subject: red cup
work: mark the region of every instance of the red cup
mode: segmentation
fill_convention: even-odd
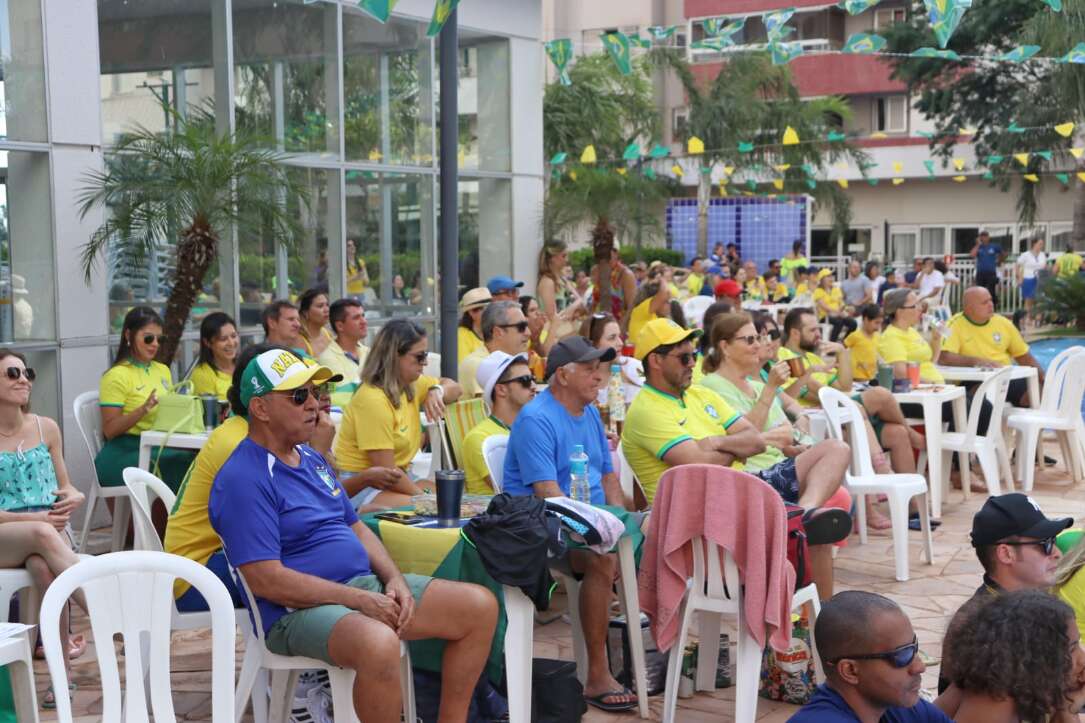
[[[920,365],[914,362],[910,362],[907,368],[908,378],[912,387],[915,388],[920,384]]]

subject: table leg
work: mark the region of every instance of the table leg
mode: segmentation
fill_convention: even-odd
[[[1033,409],[1039,409],[1041,400],[1038,373],[1032,373],[1027,378],[1027,382],[1030,406]],[[1044,469],[1044,446],[1043,442],[1044,430],[1039,430],[1039,437],[1036,450],[1036,460],[1038,469]]]
[[[630,652],[638,701],[639,714],[642,719],[649,719],[645,655],[643,636],[641,632],[639,598],[634,553],[632,540],[624,535],[620,538],[618,553],[621,575],[619,590],[619,597],[627,623],[627,628],[630,644]]]
[[[967,399],[964,395],[952,401],[952,407],[955,429],[959,432],[966,430],[968,421],[967,414]],[[969,499],[971,492],[971,462],[969,453],[958,453],[958,460],[961,467],[962,493],[964,499]]]
[[[931,515],[936,519],[940,519],[943,497],[942,444],[941,440],[942,430],[942,423],[941,402],[937,400],[923,400],[923,406],[925,432],[927,447],[927,464],[931,506]]]
[[[143,443],[141,438],[138,457],[138,468],[149,472],[150,470],[151,446]]]
[[[532,670],[534,610],[532,603],[518,588],[503,585],[505,610],[507,618],[507,624],[505,638],[505,661],[510,723],[531,723]]]
[[[22,723],[36,723],[39,719],[30,646],[27,631],[21,635],[22,659],[8,664],[8,670],[10,675],[13,698],[16,711],[16,719]]]

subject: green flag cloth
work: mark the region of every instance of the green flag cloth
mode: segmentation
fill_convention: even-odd
[[[973,0],[924,0],[924,4],[927,9],[929,22],[941,48],[945,48],[950,38],[957,28],[964,14],[971,6]]]
[[[563,38],[547,42],[544,47],[548,56],[555,66],[558,72],[560,85],[570,86],[572,82],[568,72],[567,66],[573,56],[573,47],[570,39]]]
[[[746,183],[747,187],[752,191],[757,189],[757,184],[755,180],[751,179],[749,179]]]
[[[930,47],[924,47],[916,50],[909,54],[911,57],[924,58],[938,58],[948,60],[952,60],[961,61],[960,57],[955,51],[949,50],[941,50]]]
[[[1041,50],[1041,47],[1036,45],[1023,45],[997,56],[997,60],[1008,62],[1021,62],[1027,60],[1035,55]]]
[[[754,149],[754,144],[750,142],[743,141],[738,143],[738,151],[741,153],[751,153]]]
[[[459,4],[459,0],[436,0],[432,17],[429,25],[427,29],[427,37],[433,37],[438,35],[451,14]]]
[[[1057,180],[1065,186],[1069,186],[1069,175],[1064,173],[1057,173],[1056,176]]]
[[[830,142],[840,142],[846,140],[846,134],[842,132],[836,131],[831,131],[827,136],[827,140]]]
[[[838,4],[850,15],[857,15],[877,5],[880,0],[843,0]]]
[[[1061,12],[1062,8],[1062,0],[1043,0],[1043,2],[1049,6],[1053,11],[1057,12]]]
[[[929,175],[933,176],[935,173],[935,162],[932,160],[924,160],[923,163],[927,170]]]
[[[606,49],[619,71],[623,75],[630,75],[632,70],[629,39],[624,33],[618,32],[613,33],[605,33],[600,35]]]
[[[651,38],[642,38],[639,34],[629,36],[630,43],[635,46],[642,49],[650,49],[654,46]]]
[[[812,179],[807,179],[806,182],[807,187],[811,190],[814,190],[816,187],[816,181]]]
[[[676,31],[678,26],[676,25],[670,26],[648,26],[647,31],[655,40],[666,40],[672,37]]]
[[[1004,156],[1000,155],[995,155],[993,154],[988,156],[986,162],[988,166],[1000,164],[1004,160]]]
[[[1066,63],[1081,64],[1085,63],[1085,42],[1077,44],[1074,48],[1065,55],[1059,58],[1059,62]]]
[[[651,166],[644,166],[644,176],[650,179],[656,179],[656,174],[654,170]]]
[[[992,171],[988,170],[983,174],[981,178],[984,180],[986,180],[990,181],[994,180],[994,175]]]
[[[734,41],[729,36],[715,36],[713,37],[708,37],[702,40],[693,42],[690,47],[694,49],[699,49],[721,51],[734,45]]]
[[[627,146],[623,153],[623,160],[630,161],[636,161],[640,159],[641,155],[641,149],[638,143],[633,142]]]
[[[855,54],[867,54],[879,52],[888,44],[885,38],[875,34],[855,33],[848,38],[841,52]]]
[[[565,163],[568,154],[565,152],[559,152],[552,157],[550,161],[551,165],[561,165]]]
[[[768,13],[762,16],[762,20],[764,24],[768,40],[770,44],[781,40],[789,34],[793,29],[786,27],[786,23],[795,14],[795,8],[788,8]]]
[[[879,182],[879,179],[875,178],[869,178],[868,177],[867,182],[870,186],[877,186]]]
[[[1053,154],[1051,150],[1034,151],[1034,155],[1038,156],[1044,159],[1045,161],[1050,162],[1052,161]]]
[[[1026,132],[1026,130],[1018,125],[1016,121],[1012,121],[1010,125],[1006,130],[1007,132],[1017,134],[1022,134]],[[1085,52],[1085,43],[1081,44],[1083,54]]]
[[[659,159],[667,157],[670,153],[669,149],[657,143],[649,152],[648,156],[654,159]]]
[[[799,42],[792,42],[788,43],[780,42],[774,42],[769,44],[773,65],[784,65],[803,54],[803,45]]]
[[[398,0],[359,0],[358,7],[382,23],[386,23]]]
[[[801,167],[802,171],[808,176],[814,177],[815,173],[815,170],[811,164],[805,163]]]
[[[936,136],[933,132],[925,131],[917,131],[916,134],[926,139],[931,140]]]

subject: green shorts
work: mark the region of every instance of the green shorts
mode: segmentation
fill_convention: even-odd
[[[290,612],[276,621],[266,635],[266,645],[269,651],[281,655],[310,657],[334,664],[328,651],[328,643],[332,630],[341,618],[356,611],[341,605],[324,605]],[[435,578],[414,574],[405,574],[404,578],[416,602],[420,601],[428,585]],[[363,575],[350,580],[345,584],[359,589],[380,593],[384,591],[384,585],[376,575]]]

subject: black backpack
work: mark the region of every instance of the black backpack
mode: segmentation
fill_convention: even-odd
[[[532,660],[532,723],[578,723],[587,710],[582,684],[577,680],[576,662],[538,658]]]

